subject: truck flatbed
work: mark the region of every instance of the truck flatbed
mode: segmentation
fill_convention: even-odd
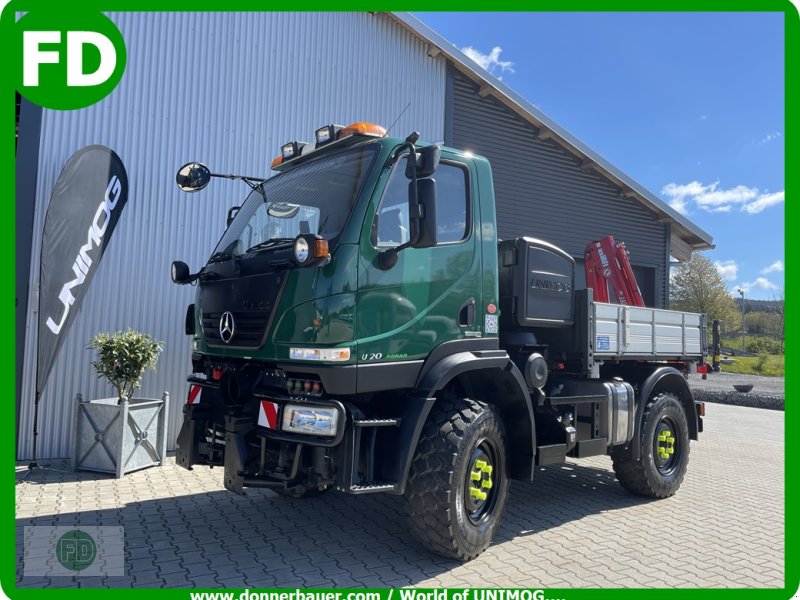
[[[594,341],[594,360],[601,360],[605,358],[624,358],[702,360],[706,351],[705,334],[706,327],[704,315],[679,311],[592,302],[591,306],[589,327]]]

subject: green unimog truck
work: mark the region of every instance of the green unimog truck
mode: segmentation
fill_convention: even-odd
[[[405,496],[412,531],[432,551],[461,560],[471,560],[489,546],[506,504],[511,479],[531,481],[538,465],[609,454],[619,482],[633,493],[660,499],[675,493],[686,473],[691,441],[702,431],[703,404],[694,403],[686,376],[706,359],[706,323],[703,315],[593,301],[592,289],[576,289],[574,258],[546,241],[530,238],[498,240],[491,168],[487,160],[468,152],[421,143],[415,133],[404,139],[387,137],[385,129],[365,122],[343,127],[331,125],[316,130],[314,143],[288,142],[271,166],[279,173],[268,179],[213,174],[201,163],[188,163],[177,174],[178,186],[189,192],[204,188],[212,176],[243,179],[253,189],[242,205],[229,210],[228,226],[205,266],[193,274],[184,262],[172,263],[173,282],[196,284],[196,296],[186,313],[185,330],[192,338],[192,369],[176,461],[185,468],[201,465],[224,467],[224,487],[241,495],[246,487],[268,488],[293,499],[335,490],[350,494],[391,493]]]

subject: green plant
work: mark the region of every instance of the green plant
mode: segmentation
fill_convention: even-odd
[[[724,372],[766,376],[778,376],[783,377],[785,373],[785,363],[783,355],[770,355],[760,370],[755,370],[762,357],[750,357],[736,356],[734,364],[722,364],[720,369]]]
[[[89,347],[98,350],[98,358],[92,365],[98,373],[98,378],[105,377],[117,391],[120,401],[132,397],[135,389],[139,389],[141,385],[141,379],[146,369],[155,370],[158,356],[163,349],[163,342],[156,341],[148,335],[129,329],[123,332],[119,331],[112,334],[106,333],[100,333],[91,340]]]
[[[765,353],[759,354],[759,356],[754,367],[755,370],[760,373],[763,372],[769,359],[769,354]]]

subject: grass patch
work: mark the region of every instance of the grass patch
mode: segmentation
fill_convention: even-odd
[[[776,376],[784,376],[784,355],[763,355],[756,357],[732,357],[737,361],[733,364],[722,364],[720,369],[724,372],[753,375]]]

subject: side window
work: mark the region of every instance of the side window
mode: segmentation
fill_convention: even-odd
[[[461,167],[446,163],[440,163],[434,175],[437,185],[437,243],[441,244],[461,241],[468,236],[467,179],[467,171]],[[408,241],[409,237],[408,191],[409,181],[405,176],[405,161],[401,161],[393,170],[377,211],[372,227],[371,236],[372,245],[378,248],[394,247]]]
[[[409,180],[405,177],[405,161],[401,160],[393,170],[383,194],[375,219],[372,226],[371,237],[372,245],[378,248],[394,247],[407,242],[409,238],[409,226],[408,193]]]
[[[437,243],[457,242],[466,238],[468,234],[467,185],[466,181],[467,171],[461,167],[441,162],[433,176],[437,183],[436,189],[437,207]]]

